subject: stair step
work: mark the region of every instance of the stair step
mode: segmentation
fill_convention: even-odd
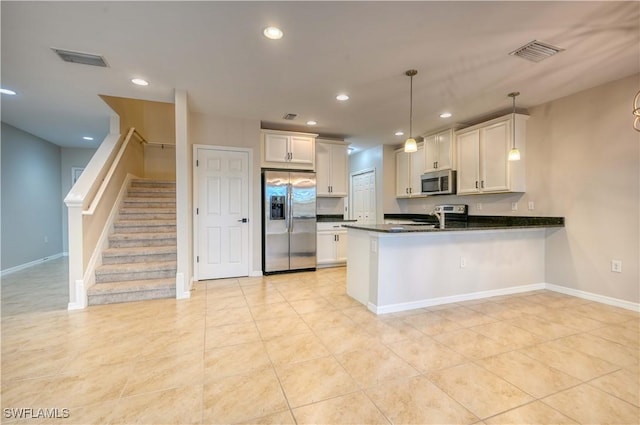
[[[177,243],[176,236],[176,232],[160,232],[156,233],[114,233],[109,236],[109,247],[112,248],[132,247],[151,246],[161,246],[174,245]]]
[[[135,280],[123,282],[102,283],[91,286],[87,291],[89,305],[95,305],[138,301],[165,298],[175,298],[175,276],[174,278],[141,280]]]
[[[124,220],[120,219],[114,223],[114,231],[117,233],[141,233],[148,232],[152,233],[167,232],[176,232],[176,220],[161,220],[157,219],[141,220]]]
[[[171,203],[170,198],[162,197],[146,197],[130,196],[124,199],[125,204],[129,204],[133,205],[142,203],[142,204],[165,203]],[[175,198],[173,203],[175,206]]]
[[[172,220],[175,224],[176,216],[176,212],[170,213],[154,212],[152,208],[145,211],[137,213],[124,213],[121,211],[118,217],[123,220],[156,220],[154,219],[163,220]]]
[[[130,187],[157,187],[155,188],[164,187],[175,188],[176,184],[176,181],[162,180],[140,179],[132,179]]]
[[[136,187],[130,187],[128,190],[128,195],[131,197],[154,197],[171,198],[175,198],[176,192],[174,188],[170,188]]]
[[[118,282],[134,280],[143,280],[169,278],[175,278],[177,268],[176,261],[161,261],[157,262],[134,263],[114,264],[108,264],[97,267],[95,272],[96,284],[100,284],[106,282]]]
[[[176,214],[176,208],[175,204],[171,207],[150,207],[142,208],[135,205],[123,207],[120,208],[120,214],[127,214],[150,213],[157,213]]]
[[[152,262],[173,261],[177,261],[177,249],[175,245],[170,246],[149,246],[137,247],[115,248],[109,248],[103,251],[102,256],[102,261],[103,265],[110,264],[137,263]]]

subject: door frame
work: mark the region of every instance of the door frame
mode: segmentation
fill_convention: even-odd
[[[353,191],[353,186],[354,188],[353,179],[354,177],[360,175],[371,173],[373,173],[374,191],[373,190],[374,200],[374,206],[376,214],[376,221],[378,220],[377,195],[377,183],[376,168],[366,168],[349,174],[349,195],[348,199],[349,205],[349,219],[354,219],[353,212],[353,198],[354,200]]]
[[[193,144],[192,178],[193,182],[193,202],[192,206],[193,224],[192,231],[193,237],[192,258],[194,281],[199,281],[199,273],[197,257],[199,238],[198,240],[199,217],[197,210],[199,202],[199,191],[200,183],[198,180],[198,172],[196,164],[199,149],[240,152],[248,154],[248,190],[247,188],[249,225],[248,234],[248,276],[252,276],[254,261],[253,250],[254,252],[254,233],[257,224],[254,218],[253,179],[254,175],[253,164],[253,149],[249,148],[234,147],[214,145]]]

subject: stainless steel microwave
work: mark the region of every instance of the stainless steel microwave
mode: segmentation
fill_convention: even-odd
[[[427,195],[433,195],[456,194],[456,170],[443,170],[441,171],[437,171],[424,174],[421,177],[421,193]]]

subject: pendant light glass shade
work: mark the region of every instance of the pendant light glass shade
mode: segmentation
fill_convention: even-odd
[[[414,138],[410,138],[406,140],[404,146],[404,151],[409,153],[418,151],[417,150],[417,144],[415,139]]]
[[[508,157],[508,161],[519,161],[521,158],[520,151],[515,145],[516,132],[515,131],[516,120],[515,97],[521,93],[517,92],[512,92],[507,95],[513,99],[513,107],[512,138],[512,148],[509,152]]]
[[[410,77],[410,125],[409,138],[405,141],[404,148],[404,152],[410,153],[417,151],[417,145],[416,141],[412,136],[412,86],[413,76],[417,75],[417,70],[408,70],[404,73]]]

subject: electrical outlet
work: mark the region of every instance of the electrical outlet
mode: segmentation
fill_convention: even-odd
[[[511,210],[513,211],[517,211],[518,207],[518,203],[516,202],[512,202],[511,205]]]
[[[533,210],[535,209],[535,205],[534,201],[529,201],[528,204],[528,208],[529,210]]]
[[[611,260],[611,270],[612,272],[621,273],[622,271],[622,261],[620,260]]]
[[[466,258],[464,257],[460,257],[460,268],[465,268],[466,266]]]
[[[370,243],[370,249],[372,253],[377,253],[377,241],[375,240],[371,240]]]
[[[48,243],[48,236],[44,236],[44,243]]]
[[[476,209],[479,211],[483,210],[482,209],[482,203],[477,203],[476,205]]]

